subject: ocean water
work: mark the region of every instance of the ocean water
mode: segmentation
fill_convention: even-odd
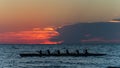
[[[24,45],[0,45],[0,68],[107,68],[109,66],[119,66],[120,68],[120,45],[26,45],[22,44]],[[70,52],[74,52],[76,49],[80,49],[79,50],[82,54],[84,49],[88,49],[89,52],[94,53],[105,53],[108,55],[104,56],[100,56],[92,57],[94,56],[84,57],[20,57],[19,54],[22,53],[37,53],[37,51],[42,50],[42,51],[46,51],[48,49],[52,52],[54,52],[54,50],[58,50],[58,49],[62,51],[60,52],[65,52],[65,51],[67,48]]]

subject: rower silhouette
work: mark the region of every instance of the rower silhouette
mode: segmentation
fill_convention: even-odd
[[[69,55],[70,54],[68,50],[66,50],[66,53]]]
[[[57,54],[60,55],[60,50],[57,50]]]
[[[79,50],[76,50],[76,53],[79,54]]]
[[[40,49],[39,54],[42,55],[42,51]]]
[[[50,52],[50,50],[47,50],[48,55],[52,54]]]
[[[88,54],[88,50],[86,49],[84,50],[85,54]]]

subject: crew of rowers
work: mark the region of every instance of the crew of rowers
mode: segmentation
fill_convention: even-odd
[[[88,54],[88,52],[86,48],[84,51],[84,54]],[[56,51],[58,55],[61,54],[60,51],[61,50],[58,50]],[[50,55],[51,54],[50,50],[47,50],[47,54]],[[69,50],[66,50],[66,54],[70,54]],[[39,52],[39,54],[43,54],[41,50],[37,52]],[[78,49],[77,51],[76,49],[76,53],[79,54],[80,54]]]

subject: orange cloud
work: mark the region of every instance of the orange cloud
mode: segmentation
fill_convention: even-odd
[[[48,28],[41,29],[39,28],[33,28],[33,30],[27,31],[12,32],[0,33],[0,43],[3,44],[56,44],[59,42],[52,42],[49,40],[51,37],[59,35],[59,33],[54,30],[55,29],[50,27]]]

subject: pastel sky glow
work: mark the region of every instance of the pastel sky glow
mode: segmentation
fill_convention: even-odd
[[[51,43],[48,39],[49,37],[57,35],[56,31],[51,29],[58,27],[70,24],[73,24],[77,22],[88,22],[105,21],[109,21],[115,18],[120,18],[120,8],[119,10],[120,4],[120,0],[0,0],[0,43],[28,43],[29,40],[29,43]],[[49,29],[45,27],[53,27]],[[35,31],[38,30],[40,31]],[[17,40],[19,41],[14,41]],[[57,42],[52,42],[55,43]],[[34,30],[31,30],[32,29]],[[44,30],[41,30],[42,29]]]

